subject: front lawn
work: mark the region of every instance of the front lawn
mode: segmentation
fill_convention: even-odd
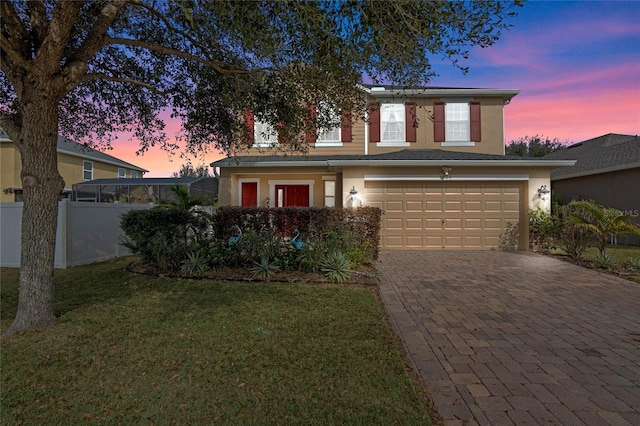
[[[426,405],[411,380],[373,289],[354,286],[298,284],[225,283],[209,280],[183,280],[130,274],[123,269],[131,259],[120,259],[98,264],[56,271],[56,310],[61,323],[43,332],[15,335],[2,340],[2,376],[1,411],[3,424],[190,424],[213,423],[238,424],[429,424]],[[17,301],[17,269],[1,269],[1,325],[4,330],[14,317]]]

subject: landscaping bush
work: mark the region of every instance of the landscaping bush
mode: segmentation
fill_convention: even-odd
[[[127,237],[126,246],[142,256],[143,262],[155,265],[164,270],[188,276],[202,276],[208,268],[227,267],[246,267],[255,277],[270,278],[273,272],[301,270],[320,273],[322,265],[339,253],[348,261],[349,269],[369,263],[377,258],[381,215],[380,209],[368,207],[355,209],[313,208],[289,208],[281,209],[226,207],[219,209],[213,217],[193,209],[181,208],[173,206],[142,211],[132,211],[122,216],[121,226]],[[301,230],[297,241],[303,241],[303,246],[294,247],[292,243],[295,228]]]

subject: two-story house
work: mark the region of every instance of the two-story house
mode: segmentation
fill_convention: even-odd
[[[70,195],[73,184],[100,178],[141,178],[148,171],[140,167],[121,160],[117,158],[62,137],[58,137],[57,144],[57,153],[58,169],[65,182],[65,186],[62,196]],[[0,202],[22,201],[21,164],[21,156],[16,146],[9,138],[4,130],[0,127],[0,184],[2,191],[0,195]]]
[[[351,121],[348,113],[336,112],[337,127],[317,134],[310,153],[304,156],[280,156],[267,148],[278,144],[277,133],[266,128],[264,124],[253,120],[255,141],[252,146],[230,158],[220,160],[210,165],[220,169],[219,205],[287,207],[287,206],[338,207],[376,206],[384,210],[381,240],[382,247],[388,249],[496,249],[508,230],[518,229],[517,248],[528,249],[528,210],[534,208],[549,209],[550,169],[557,167],[574,165],[572,160],[550,160],[504,156],[503,109],[520,91],[496,89],[420,88],[398,89],[386,86],[363,86],[363,99],[369,106],[367,119]]]

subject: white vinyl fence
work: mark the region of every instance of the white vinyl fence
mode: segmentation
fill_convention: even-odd
[[[124,234],[120,227],[120,218],[123,213],[133,209],[148,209],[154,206],[149,204],[86,203],[64,200],[59,202],[55,255],[55,267],[60,268],[93,263],[127,255],[131,252],[122,245]],[[0,267],[20,267],[21,238],[21,222],[23,203],[19,202],[0,203]]]

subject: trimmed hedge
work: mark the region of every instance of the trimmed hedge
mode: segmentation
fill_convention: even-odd
[[[257,232],[269,230],[282,237],[293,237],[296,227],[303,234],[314,239],[321,239],[323,235],[333,232],[347,233],[356,245],[367,252],[363,255],[373,260],[378,259],[382,210],[375,207],[361,207],[354,209],[316,208],[303,208],[299,207],[285,208],[265,208],[261,207],[247,208],[227,206],[218,208],[215,217],[215,235],[227,238],[232,235],[232,226],[237,225],[243,230],[253,230]]]

